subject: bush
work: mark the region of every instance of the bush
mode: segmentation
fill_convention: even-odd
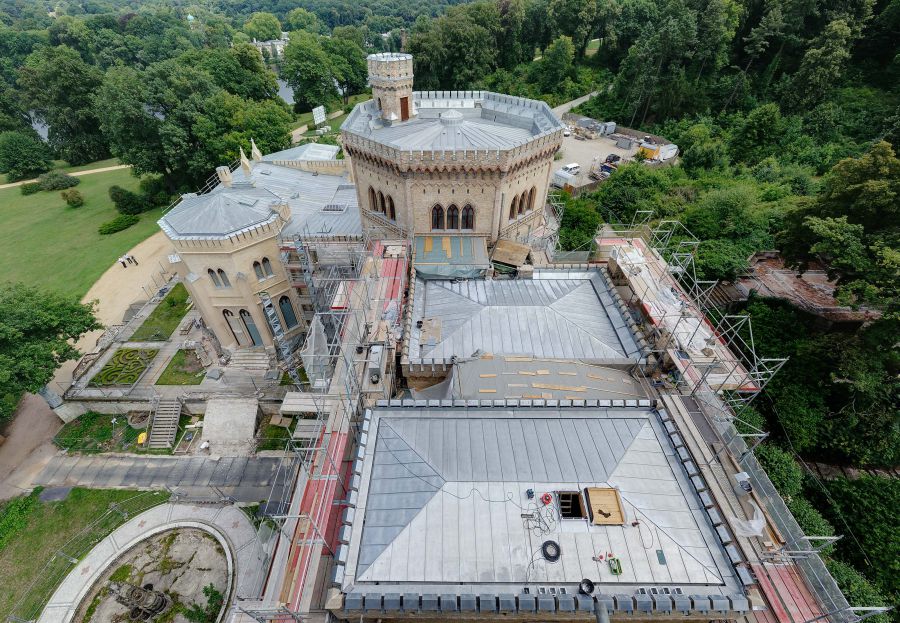
[[[102,235],[112,234],[126,229],[137,223],[140,219],[137,216],[129,214],[121,214],[112,220],[100,225],[98,232]]]
[[[21,185],[20,188],[22,195],[29,195],[34,194],[41,191],[41,187],[39,183],[35,182],[30,182]]]
[[[60,195],[66,202],[69,207],[74,208],[81,207],[84,203],[84,199],[81,193],[77,190],[73,188],[61,192]]]
[[[764,443],[756,448],[755,454],[771,481],[782,497],[789,501],[800,493],[802,487],[803,477],[802,470],[791,455],[774,444]]]
[[[851,605],[868,606],[882,606],[887,605],[885,597],[858,571],[848,564],[836,559],[830,559],[825,562],[828,570],[838,585],[841,591]],[[869,623],[886,623],[890,621],[889,615],[881,614],[871,618]]]
[[[38,182],[40,186],[41,190],[48,191],[62,190],[73,187],[79,184],[80,180],[76,177],[68,175],[60,171],[51,171],[38,177]]]
[[[50,148],[33,132],[0,132],[0,172],[7,173],[8,181],[13,182],[29,178],[49,170],[52,166]]]
[[[787,505],[789,509],[805,534],[809,536],[833,536],[835,532],[833,526],[822,515],[818,510],[814,508],[808,500],[803,497],[798,496],[790,501]],[[829,551],[832,549],[830,545],[825,551]]]
[[[171,201],[172,197],[166,187],[165,181],[162,176],[147,176],[140,180],[139,186],[140,194],[148,205],[148,207],[163,207],[168,205]]]
[[[140,195],[116,185],[109,187],[109,196],[115,205],[117,210],[123,215],[135,215],[139,214],[147,209],[146,203]]]

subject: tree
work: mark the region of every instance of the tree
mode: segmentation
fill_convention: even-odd
[[[252,14],[241,30],[252,39],[259,41],[266,41],[280,39],[282,30],[281,25],[277,17],[271,13],[263,12],[257,12]]]
[[[557,91],[564,79],[572,74],[575,48],[570,37],[566,36],[560,36],[551,44],[547,47],[541,59],[536,62],[535,69],[538,84],[543,93],[548,93]]]
[[[851,31],[846,21],[840,19],[830,22],[823,32],[814,41],[805,54],[799,69],[791,80],[787,100],[792,103],[795,109],[801,109],[814,105],[826,97],[839,82],[843,74],[846,63],[850,57],[849,45],[851,37]]]
[[[584,201],[568,201],[564,211],[560,231],[560,248],[565,251],[590,251],[593,240],[596,235],[601,219],[600,215]]]
[[[95,303],[83,304],[53,292],[41,291],[21,283],[0,285],[0,421],[9,420],[24,392],[37,392],[51,381],[56,370],[63,362],[77,359],[81,354],[72,344],[87,332],[102,328],[93,315]]]
[[[102,74],[99,69],[84,62],[75,50],[64,46],[43,48],[30,55],[20,73],[19,83],[31,107],[38,118],[49,125],[48,141],[62,158],[75,165],[90,162],[107,157],[110,151],[100,130],[100,124],[92,105],[94,96],[102,81]]]
[[[729,145],[732,161],[743,162],[750,164],[755,164],[777,152],[782,138],[783,122],[779,107],[773,103],[769,103],[752,110],[734,132]]]
[[[300,32],[294,34],[285,49],[282,76],[294,90],[295,104],[299,110],[307,111],[319,105],[326,105],[338,99],[338,93],[336,88],[330,59],[317,36],[306,32]]]
[[[182,64],[203,69],[211,76],[217,85],[238,96],[259,101],[277,97],[278,88],[275,75],[264,64],[258,50],[252,44],[238,44],[228,48],[195,50],[181,56],[179,60]]]
[[[109,71],[97,99],[97,105],[104,132],[109,138],[114,154],[124,162],[132,165],[136,174],[157,173],[164,175],[170,191],[185,185],[194,186],[207,178],[216,166],[237,160],[239,145],[248,148],[252,137],[262,151],[275,151],[287,147],[291,116],[282,102],[273,99],[257,102],[241,98],[218,87],[210,75],[198,68],[185,66],[174,60],[157,63],[141,73],[129,68],[116,68]]]
[[[511,69],[520,63],[530,60],[534,50],[523,42],[523,32],[525,17],[525,0],[498,0],[497,5],[500,15],[501,30],[497,62],[499,67]]]
[[[302,30],[316,34],[323,34],[325,30],[323,25],[315,14],[303,8],[299,7],[288,12],[285,17],[284,23],[289,31],[297,31]]]
[[[0,172],[7,174],[7,178],[10,182],[34,177],[51,169],[52,165],[50,149],[38,137],[34,132],[14,132],[9,131],[0,133]]]
[[[459,90],[471,88],[495,68],[497,55],[496,37],[499,32],[499,17],[496,31],[492,31],[477,22],[465,11],[458,10],[441,17],[422,28],[418,23],[410,38],[407,48],[414,58],[416,87],[421,90]]]
[[[349,102],[350,96],[361,92],[365,90],[368,78],[368,70],[365,52],[353,40],[332,37],[323,40],[323,49],[328,56],[332,74],[340,89],[345,105]]]
[[[896,309],[900,295],[897,276],[900,269],[900,254],[897,250],[896,240],[900,234],[900,162],[887,142],[880,142],[861,157],[842,160],[826,175],[821,196],[789,215],[785,229],[778,238],[788,261],[803,268],[813,259],[826,260],[831,275],[839,280],[839,298],[847,302],[865,302],[889,309]]]
[[[583,56],[591,37],[597,14],[597,3],[593,0],[550,0],[549,7],[549,18],[553,26],[553,33],[569,36],[576,47],[576,53],[579,58]]]

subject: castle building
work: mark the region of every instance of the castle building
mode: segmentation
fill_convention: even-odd
[[[314,311],[309,291],[289,252],[285,252],[285,242],[302,237],[359,239],[362,233],[353,185],[349,183],[344,161],[334,159],[339,147],[310,144],[263,156],[253,145],[251,160],[242,155],[239,168],[219,167],[217,184],[208,192],[187,194],[159,220],[159,225],[173,244],[172,267],[183,279],[205,323],[225,349],[276,346],[276,332],[288,343],[301,343]]]
[[[368,56],[369,77],[374,99],[357,105],[342,126],[343,145],[350,158],[364,227],[374,237],[386,235],[411,236],[436,233],[485,236],[490,245],[502,238],[523,238],[541,228],[554,155],[561,145],[563,125],[544,102],[483,91],[413,91],[413,60],[410,54],[381,53]]]

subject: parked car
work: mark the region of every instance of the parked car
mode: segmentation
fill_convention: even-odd
[[[620,156],[616,154],[610,154],[606,157],[605,162],[608,163],[617,163],[621,160],[621,156]]]
[[[568,137],[571,136],[571,131],[569,128],[565,128],[563,134],[564,137]]]
[[[580,165],[577,163],[570,163],[561,168],[562,170],[571,175],[576,176],[580,173],[581,169]]]

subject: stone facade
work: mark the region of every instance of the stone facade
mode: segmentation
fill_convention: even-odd
[[[289,214],[289,207],[285,205],[278,210],[282,212],[273,223],[262,225],[249,232],[214,240],[171,240],[175,250],[181,261],[171,265],[182,276],[196,306],[208,327],[212,330],[223,347],[230,350],[243,347],[262,346],[273,347],[273,335],[262,308],[260,293],[265,291],[273,301],[288,338],[305,331],[306,325],[301,312],[301,303],[296,290],[288,281],[286,272],[280,260],[280,252],[277,237]]]
[[[381,112],[381,118],[389,122],[398,121],[405,121],[416,116],[413,103],[413,63],[412,56],[408,54],[387,52],[369,55],[367,59],[368,65],[369,82],[372,88],[373,98]]]
[[[545,103],[481,91],[439,92],[412,92],[412,59],[410,55],[381,54],[368,57],[374,102],[359,104],[342,128],[343,147],[350,158],[363,223],[374,238],[400,234],[406,236],[433,233],[483,234],[492,243],[500,238],[523,239],[541,227],[554,157],[562,142],[562,125],[557,121],[546,130],[531,130],[529,118],[552,115]],[[419,149],[402,146],[404,128],[408,123],[412,144],[421,144],[423,132],[431,132],[436,138],[461,136],[460,142],[495,130],[497,136],[485,140],[501,148],[489,149],[447,148]],[[397,111],[405,94],[410,93],[410,120],[402,120]],[[518,133],[506,141],[507,127]],[[494,108],[478,116],[487,103]],[[382,117],[371,122],[376,110]],[[523,132],[531,138],[521,140]]]

